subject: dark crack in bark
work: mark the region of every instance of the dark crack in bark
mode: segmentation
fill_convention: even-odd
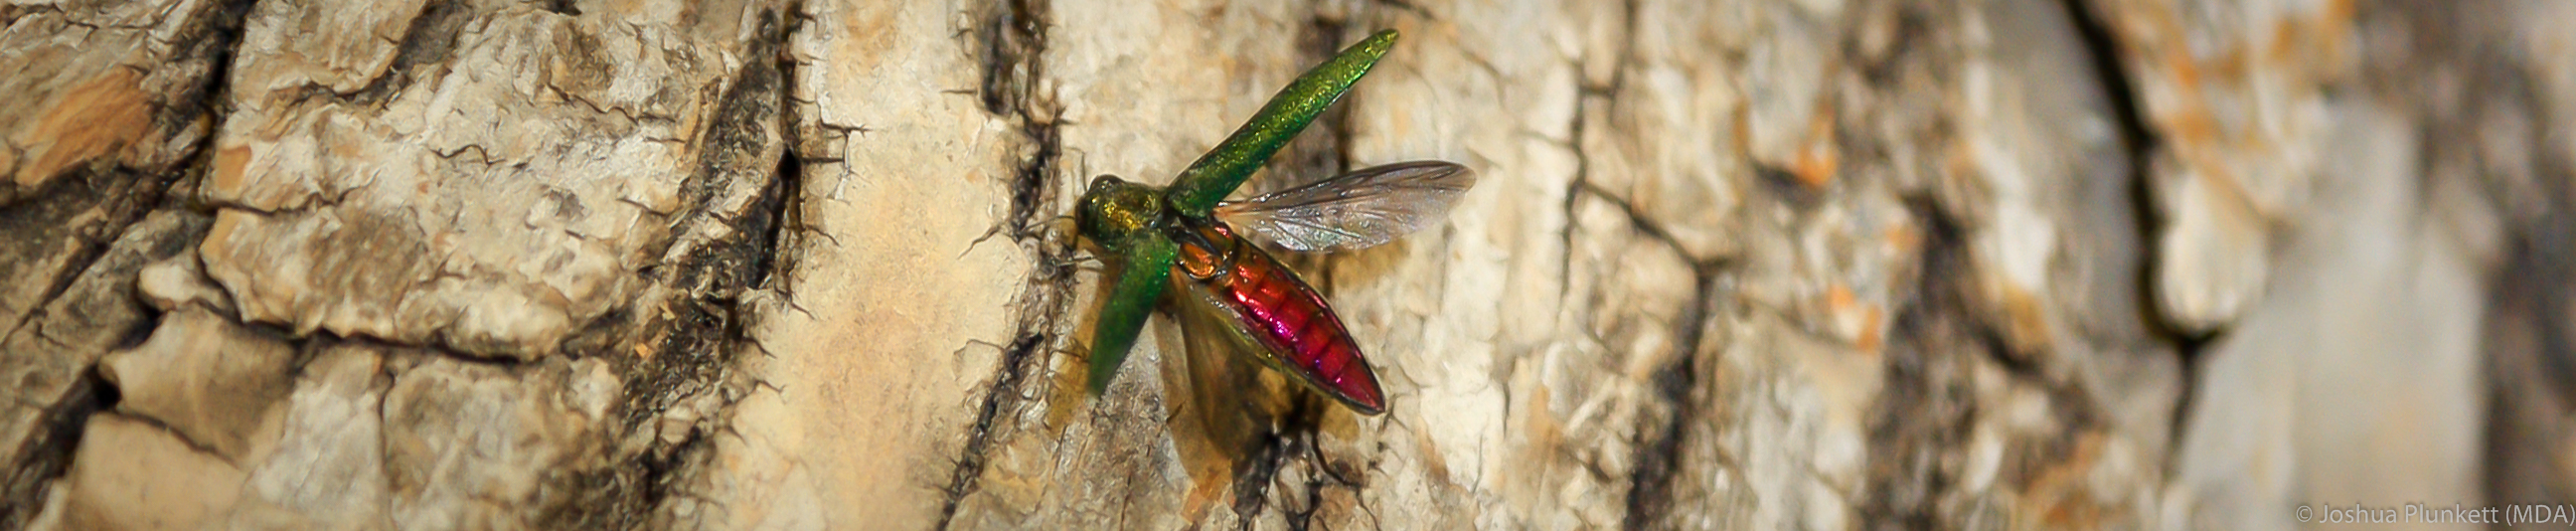
[[[1596,119],[1607,122],[1614,117],[1620,103],[1618,95],[1625,89],[1629,72],[1635,60],[1633,41],[1621,40],[1610,79],[1606,85],[1595,85],[1586,80],[1577,80],[1577,108],[1568,125],[1570,150],[1575,154],[1576,165],[1573,177],[1564,193],[1560,214],[1567,221],[1559,233],[1560,247],[1558,284],[1560,288],[1558,299],[1563,302],[1571,288],[1575,234],[1580,226],[1574,222],[1579,198],[1586,189],[1599,189],[1592,181],[1593,167],[1592,154],[1587,151],[1585,141],[1590,129],[1588,123]],[[1622,34],[1632,33],[1638,25],[1639,7],[1635,0],[1623,2]],[[1597,116],[1590,102],[1597,99],[1602,102],[1603,112],[1610,116]]]
[[[1694,268],[1695,296],[1676,318],[1677,356],[1667,367],[1656,372],[1652,389],[1660,410],[1644,414],[1636,437],[1638,450],[1630,480],[1626,514],[1622,522],[1623,529],[1635,530],[1651,528],[1669,519],[1677,509],[1673,483],[1679,473],[1691,421],[1699,420],[1703,400],[1695,392],[1701,387],[1698,357],[1708,327],[1704,324],[1717,301],[1719,281],[1724,265],[1717,263],[1695,263]]]
[[[983,69],[981,82],[977,93],[987,112],[1004,117],[1023,117],[1038,79],[1042,76],[1049,0],[989,0],[969,9],[977,14],[976,25],[971,31],[979,47],[974,51]]]
[[[2202,370],[2203,352],[2221,331],[2203,334],[2188,333],[2156,307],[2156,276],[2163,258],[2154,251],[2158,237],[2171,222],[2160,217],[2154,203],[2151,162],[2162,141],[2146,122],[2135,84],[2122,61],[2120,42],[2098,8],[2086,0],[2064,0],[2068,14],[2093,66],[2091,74],[2097,78],[2117,126],[2116,132],[2129,160],[2128,194],[2138,233],[2137,241],[2145,249],[2134,279],[2137,309],[2151,338],[2172,343],[2179,356],[2182,386],[2172,410],[2166,449],[2179,449],[2198,393],[2197,384]],[[2168,466],[2178,465],[2181,460],[2168,458]]]
[[[1702,395],[1698,354],[1706,340],[1708,318],[1719,301],[1720,280],[1734,264],[1731,260],[1694,258],[1667,229],[1629,203],[1587,182],[1577,181],[1574,193],[1591,195],[1617,208],[1630,222],[1631,228],[1639,235],[1665,245],[1690,262],[1693,272],[1694,296],[1673,321],[1675,343],[1673,360],[1656,372],[1651,383],[1654,401],[1640,413],[1634,458],[1622,527],[1631,530],[1657,527],[1677,513],[1674,480],[1679,476],[1691,422],[1698,420],[1706,397]]]
[[[1233,486],[1236,496],[1231,508],[1237,515],[1240,529],[1249,530],[1259,515],[1271,505],[1271,487],[1278,473],[1297,452],[1292,450],[1302,445],[1311,445],[1312,415],[1301,399],[1298,408],[1284,419],[1285,424],[1256,439],[1252,447],[1245,452]]]
[[[86,227],[70,227],[81,248],[50,276],[52,282],[21,319],[0,331],[0,343],[24,333],[42,335],[45,331],[26,329],[85,275],[109,273],[93,271],[121,239],[152,211],[193,208],[191,197],[172,197],[169,192],[200,177],[209,166],[213,134],[203,134],[169,172],[153,172],[120,166],[104,169],[75,169],[82,174],[59,180],[48,190],[25,190],[50,196],[0,207],[0,234],[45,234],[44,226],[63,227],[83,211],[100,210],[106,214]],[[38,427],[18,447],[1,449],[0,474],[0,529],[22,529],[43,505],[44,487],[68,471],[89,416],[113,407],[119,395],[92,367],[85,367],[71,389],[45,409]],[[163,100],[156,99],[152,115],[153,126],[169,132],[194,127],[216,129],[235,44],[240,41],[242,24],[254,0],[232,0],[219,5],[175,34],[197,36],[173,51],[169,63],[206,62],[200,81]],[[203,237],[204,223],[195,223],[148,251],[158,258],[174,255]],[[151,331],[155,319],[146,318],[121,331],[120,347],[138,343]],[[9,242],[0,246],[15,246],[38,242]]]
[[[2563,205],[2513,231],[2502,272],[2489,282],[2486,303],[2489,315],[2483,326],[2486,377],[2494,384],[2484,397],[2488,407],[2481,458],[2482,486],[2488,499],[2528,503],[2563,503],[2576,498],[2576,486],[2550,472],[2565,459],[2550,451],[2563,445],[2570,424],[2569,410],[2576,407],[2576,384],[2566,368],[2576,357],[2576,335],[2553,323],[2576,323],[2576,278],[2576,228],[2576,215]],[[2536,286],[2555,286],[2559,289],[2532,289]]]
[[[1693,272],[1694,296],[1673,321],[1675,343],[1673,360],[1656,372],[1651,384],[1654,400],[1640,414],[1634,467],[1630,473],[1623,529],[1655,528],[1676,514],[1675,480],[1680,473],[1691,422],[1699,419],[1706,397],[1702,391],[1699,356],[1708,331],[1707,322],[1719,301],[1721,280],[1736,263],[1726,258],[1694,258],[1671,232],[1632,204],[1586,180],[1576,180],[1569,191],[1569,203],[1587,194],[1617,208],[1638,235],[1666,246],[1689,262]]]
[[[379,106],[417,81],[435,79],[446,75],[457,38],[475,15],[474,9],[463,0],[430,0],[412,21],[398,42],[395,58],[384,71],[349,97],[350,102],[374,106]]]
[[[810,18],[804,15],[804,4],[798,0],[785,6],[779,28],[765,58],[774,63],[773,71],[777,85],[776,121],[783,148],[771,185],[775,189],[765,193],[763,205],[755,209],[767,213],[766,230],[760,237],[765,240],[769,252],[758,256],[748,283],[752,288],[773,290],[792,305],[793,293],[789,273],[795,270],[802,252],[798,248],[799,238],[805,234],[804,200],[808,177],[804,169],[807,159],[800,150],[805,144],[794,124],[795,101],[798,62],[787,49],[788,43],[803,30]]]
[[[45,315],[43,308],[63,295],[90,265],[106,253],[117,236],[135,221],[140,219],[166,188],[165,184],[124,168],[102,172],[82,169],[51,187],[52,200],[26,201],[0,211],[0,233],[55,236],[7,242],[12,254],[22,257],[38,256],[58,243],[56,237],[74,240],[77,248],[55,271],[41,272],[48,285],[27,313],[0,331],[0,339],[25,333],[28,325]],[[93,213],[105,214],[87,223],[82,219]]]
[[[1628,474],[1621,528],[1634,530],[1667,526],[1679,507],[1674,484],[1682,472],[1692,422],[1699,420],[1705,401],[1699,356],[1709,332],[1707,322],[1718,301],[1720,281],[1734,262],[1725,258],[1693,255],[1672,232],[1632,203],[1593,181],[1594,163],[1586,140],[1594,123],[1615,125],[1632,69],[1637,65],[1633,41],[1620,40],[1607,82],[1577,81],[1580,103],[1569,127],[1569,145],[1576,158],[1575,176],[1568,185],[1560,208],[1567,224],[1560,234],[1560,300],[1572,284],[1572,261],[1578,224],[1574,221],[1583,197],[1589,195],[1617,208],[1638,236],[1660,243],[1691,264],[1693,296],[1670,325],[1676,338],[1672,360],[1657,370],[1649,383],[1652,399],[1639,413],[1632,466]],[[1622,2],[1622,36],[1641,26],[1639,2]],[[1586,467],[1599,475],[1599,468]]]
[[[1908,201],[1927,234],[1918,270],[1916,295],[1898,310],[1891,328],[1882,390],[1868,421],[1868,443],[1872,451],[1858,514],[1876,526],[1930,530],[1952,520],[1942,517],[1941,496],[1955,491],[1964,463],[1955,457],[1968,441],[1978,407],[1962,356],[1988,348],[1970,330],[1974,325],[1963,320],[1969,303],[1961,280],[1970,276],[1964,228],[1928,200]]]
[[[84,426],[91,415],[112,409],[119,398],[115,387],[105,382],[94,368],[85,372],[65,398],[45,411],[43,423],[17,454],[24,457],[14,462],[5,476],[0,476],[0,529],[24,529],[43,507],[44,487],[67,472],[80,442]]]
[[[977,482],[987,464],[986,459],[995,436],[996,420],[1006,408],[1014,409],[1021,405],[1017,392],[1030,370],[1027,366],[1047,337],[1043,334],[1029,334],[1020,336],[1003,349],[1000,372],[977,412],[977,419],[969,428],[965,451],[961,453],[951,474],[948,485],[942,489],[943,497],[940,520],[936,528],[949,529],[960,503],[977,488]]]
[[[539,3],[540,8],[550,12],[568,16],[578,16],[582,14],[574,0],[545,0]]]
[[[212,220],[208,217],[179,213],[175,221],[138,229],[139,219],[118,227],[118,240],[74,274],[75,284],[60,297],[89,293],[92,299],[73,306],[85,315],[74,319],[96,325],[111,325],[93,320],[122,312],[134,316],[115,332],[116,342],[100,352],[141,344],[158,324],[153,312],[141,302],[125,296],[133,290],[134,276],[144,265],[193,250]],[[40,424],[14,452],[6,470],[0,470],[0,529],[20,528],[41,509],[46,486],[68,472],[90,415],[113,408],[119,399],[117,390],[101,378],[94,365],[82,367],[72,385],[43,412]],[[163,191],[194,177],[206,166],[202,156],[178,177],[158,181]],[[42,325],[31,324],[29,341],[59,344]],[[128,307],[122,310],[106,310],[93,306],[101,296]],[[156,196],[157,210],[178,210],[178,201]],[[105,289],[78,290],[78,282],[109,282]],[[138,241],[125,237],[137,230],[152,239]],[[113,322],[124,317],[105,317]]]
[[[616,434],[656,434],[640,452],[619,451],[612,456],[623,465],[572,473],[574,491],[539,512],[543,528],[635,528],[649,523],[655,510],[684,492],[689,473],[712,458],[711,432],[719,429],[723,413],[747,392],[733,377],[739,354],[758,348],[748,333],[754,313],[745,306],[746,293],[767,283],[778,272],[782,218],[798,189],[794,160],[780,149],[787,139],[787,85],[793,65],[779,53],[793,28],[792,6],[774,6],[759,13],[758,36],[751,42],[744,65],[722,95],[697,143],[701,148],[696,170],[680,187],[685,212],[673,221],[677,255],[643,274],[671,299],[637,301],[637,306],[613,311],[567,341],[563,351],[613,361],[625,385]],[[677,408],[696,408],[697,421],[684,426],[663,425],[664,415]],[[739,213],[720,209],[728,194],[752,193]],[[681,433],[658,433],[663,429],[682,429]]]
[[[2097,401],[2073,385],[2051,381],[2041,369],[2015,360],[1998,329],[1975,318],[1971,251],[1964,226],[1929,197],[1910,197],[1906,202],[1926,232],[1914,295],[1900,305],[1891,328],[1882,390],[1869,414],[1867,441],[1872,455],[1859,496],[1858,514],[1875,529],[1951,529],[1971,520],[1963,496],[1960,483],[1966,474],[1973,431],[1987,404],[1978,398],[1973,370],[1980,359],[1997,363],[2018,384],[2040,388],[2060,429],[2048,437],[2009,437],[1999,489],[2025,488],[2077,455],[2083,434],[2099,432],[2106,424]]]
[[[1072,236],[1049,230],[1041,213],[1055,211],[1061,145],[1052,96],[1035,92],[1044,73],[1044,59],[1051,6],[1047,0],[991,0],[968,8],[974,22],[970,50],[981,64],[983,74],[977,95],[987,112],[1015,123],[1023,138],[1025,154],[1016,161],[1009,191],[1011,204],[1007,216],[989,234],[1005,235],[1034,257],[1031,272],[1015,302],[1016,321],[1010,344],[1004,347],[989,388],[985,391],[942,493],[937,528],[946,529],[953,522],[962,500],[975,492],[993,446],[1011,428],[1002,424],[1030,405],[1023,388],[1031,383],[1030,374],[1043,370],[1048,358],[1038,355],[1059,339],[1061,324],[1069,310],[1075,271]]]
[[[1337,470],[1316,441],[1317,432],[1325,414],[1339,405],[1323,397],[1307,393],[1296,400],[1292,409],[1281,415],[1275,427],[1249,443],[1235,473],[1233,509],[1240,529],[1250,530],[1264,513],[1275,508],[1288,528],[1301,531],[1314,528],[1331,489],[1349,489],[1355,500],[1367,481],[1358,471]]]

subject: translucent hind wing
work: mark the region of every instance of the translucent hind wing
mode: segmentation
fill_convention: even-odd
[[[1474,172],[1461,165],[1438,161],[1415,161],[1366,168],[1314,183],[1237,202],[1223,203],[1215,211],[1216,216],[1230,225],[1293,251],[1335,251],[1372,247],[1436,224],[1477,179]]]

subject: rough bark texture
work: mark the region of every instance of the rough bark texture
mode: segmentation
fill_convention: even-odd
[[[2443,4],[2267,0],[1348,1],[400,0],[59,0],[0,5],[0,309],[0,529],[974,528],[2287,529],[2305,503],[2497,505],[2576,502],[2576,136],[2576,7],[2544,1]],[[1356,167],[1423,158],[1462,162],[1483,176],[1441,225],[1376,249],[1290,259],[1335,305],[1375,365],[1392,405],[1384,416],[1360,417],[1236,359],[1191,351],[1175,322],[1158,317],[1108,393],[1085,392],[1085,351],[1102,272],[1063,220],[1092,174],[1164,183],[1306,66],[1380,27],[1405,32],[1394,53],[1248,188],[1279,189]]]

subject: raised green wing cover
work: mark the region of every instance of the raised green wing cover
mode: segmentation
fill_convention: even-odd
[[[1171,205],[1183,215],[1207,217],[1213,207],[1240,186],[1274,154],[1369,71],[1376,61],[1390,49],[1399,35],[1393,29],[1381,31],[1345,49],[1332,58],[1306,72],[1270,99],[1262,109],[1218,146],[1213,148],[1175,178],[1169,192]]]
[[[1101,393],[1111,381],[1167,288],[1170,272],[1177,257],[1177,245],[1160,234],[1144,231],[1131,237],[1123,270],[1098,316],[1090,359],[1089,385],[1094,394]]]

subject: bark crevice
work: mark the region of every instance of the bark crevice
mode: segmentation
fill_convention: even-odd
[[[937,528],[950,528],[961,502],[976,491],[994,443],[1002,437],[1003,421],[1028,406],[1023,387],[1029,384],[1031,373],[1042,371],[1047,358],[1035,355],[1058,343],[1060,324],[1068,310],[1076,266],[1072,236],[1058,233],[1041,220],[1041,212],[1053,212],[1062,147],[1051,96],[1036,92],[1043,77],[1050,3],[1046,0],[995,0],[968,8],[975,17],[970,50],[981,66],[982,77],[976,95],[987,112],[1014,125],[1022,136],[1024,155],[1016,164],[1009,186],[1009,212],[985,236],[1005,235],[1034,257],[1032,268],[1014,305],[1017,318],[1010,345],[1004,346],[991,383],[980,400],[941,496]]]
[[[1668,409],[1652,422],[1642,422],[1635,467],[1631,475],[1626,514],[1622,522],[1623,529],[1635,530],[1653,528],[1671,517],[1676,503],[1673,483],[1680,472],[1690,423],[1699,420],[1701,401],[1693,393],[1700,385],[1698,354],[1708,329],[1706,321],[1717,300],[1723,262],[1694,263],[1695,292],[1691,302],[1675,320],[1676,356],[1666,369],[1658,371],[1652,383],[1655,401]]]
[[[29,329],[82,279],[97,272],[92,271],[152,211],[200,208],[192,199],[169,194],[207,171],[214,134],[199,134],[167,170],[156,172],[123,164],[70,170],[76,174],[40,189],[20,190],[24,194],[87,199],[70,201],[39,200],[0,206],[0,232],[18,233],[47,220],[54,209],[104,207],[109,219],[103,228],[76,236],[80,248],[54,271],[41,295],[34,299],[29,311],[0,332],[0,343],[27,333],[38,341],[60,344],[40,329]],[[68,391],[43,408],[31,437],[1,453],[0,490],[0,530],[24,527],[42,507],[47,486],[68,472],[90,416],[115,407],[119,394],[93,366],[82,368]],[[254,1],[234,0],[217,5],[181,33],[203,36],[172,52],[171,63],[204,60],[207,66],[202,78],[164,99],[155,99],[150,113],[153,127],[176,132],[198,127],[210,132],[220,128],[219,102],[224,100],[235,45],[241,40],[241,26]],[[131,347],[149,334],[158,319],[146,318],[123,332],[117,348]],[[61,12],[60,6],[45,5],[5,13],[11,23],[39,9]],[[96,29],[98,25],[70,21]],[[198,237],[183,238],[189,244]]]
[[[2092,67],[2090,73],[2102,88],[2116,126],[2115,131],[2129,163],[2126,169],[2130,211],[2136,216],[2137,241],[2150,250],[2170,223],[2157,212],[2151,162],[2163,140],[2147,122],[2138,97],[2137,88],[2123,62],[2120,42],[2098,8],[2086,0],[2062,0]],[[2132,280],[2137,300],[2135,310],[2150,337],[2173,344],[2180,363],[2181,388],[2172,407],[2166,449],[2180,449],[2199,390],[2205,348],[2226,330],[2221,329],[2203,333],[2191,333],[2156,308],[2156,273],[2161,266],[2159,253],[2145,252]],[[2180,460],[2167,458],[2168,467],[2180,464]]]
[[[620,465],[573,473],[576,494],[540,517],[548,528],[632,528],[650,523],[675,500],[692,498],[693,471],[705,469],[714,452],[713,432],[730,429],[732,407],[756,384],[737,378],[740,355],[761,349],[748,332],[757,313],[752,291],[766,286],[790,267],[781,230],[801,188],[788,114],[793,65],[780,50],[798,27],[794,4],[763,8],[741,69],[714,104],[709,124],[694,141],[703,147],[689,177],[678,187],[684,206],[671,220],[673,238],[661,252],[666,258],[640,274],[657,286],[631,307],[613,310],[567,340],[562,351],[611,360],[622,374],[625,389],[613,433],[654,435],[641,447],[615,448],[611,458]],[[743,193],[738,212],[722,206]],[[676,409],[688,423],[669,423]]]

